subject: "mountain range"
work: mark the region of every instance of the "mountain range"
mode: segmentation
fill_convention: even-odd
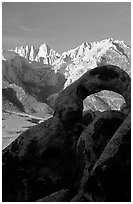
[[[131,47],[125,44],[124,41],[115,40],[111,39],[106,39],[98,42],[88,43],[86,42],[75,48],[69,50],[60,54],[54,50],[44,43],[38,49],[33,46],[17,47],[13,49],[9,50],[3,50],[2,53],[2,96],[3,94],[2,103],[3,101],[2,108],[5,111],[10,111],[21,112],[38,116],[42,117],[46,114],[53,114],[54,110],[54,103],[58,93],[64,89],[76,80],[82,76],[85,72],[98,66],[109,64],[118,66],[122,69],[126,71],[131,76]],[[88,97],[84,100],[84,110],[88,110],[88,109],[101,111],[113,109],[118,110],[124,102],[123,97],[118,94],[111,92],[107,91],[103,91],[96,94],[92,95]]]

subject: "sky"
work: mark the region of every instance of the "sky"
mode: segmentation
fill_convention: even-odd
[[[37,48],[39,46],[44,43],[48,44],[50,47],[60,53],[67,51],[78,46],[84,42],[90,42],[99,41],[108,38],[112,38],[115,40],[123,40],[126,44],[131,45],[131,2],[2,2],[2,49],[11,49],[17,46],[33,45]]]

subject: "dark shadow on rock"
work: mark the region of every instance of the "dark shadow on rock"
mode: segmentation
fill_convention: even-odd
[[[123,71],[123,70],[116,66],[111,65],[107,65],[102,67],[98,67],[85,73],[85,74],[72,84],[60,93],[55,103],[55,111],[54,115],[60,118],[62,122],[67,123],[68,123],[68,126],[72,124],[73,123],[81,121],[82,117],[83,104],[83,100],[88,96],[95,93],[99,92],[102,90],[108,90],[113,91],[122,95],[126,101],[129,112],[130,112],[131,99],[130,94],[131,96],[131,89],[130,91],[131,83],[130,78],[127,73]],[[110,75],[106,81],[104,77],[103,78],[104,74],[108,76]]]
[[[2,160],[3,164],[2,179],[3,197],[3,201],[22,201],[35,201],[41,198],[51,199],[55,199],[56,195],[60,200],[65,193],[63,189],[68,189],[72,194],[67,195],[63,200],[76,200],[72,199],[77,195],[77,201],[129,201],[130,193],[130,187],[129,183],[130,177],[130,135],[129,131],[131,126],[130,122],[130,118],[125,119],[126,115],[121,112],[111,111],[103,113],[95,118],[87,119],[87,123],[84,122],[85,117],[82,112],[83,108],[83,100],[89,95],[106,89],[116,92],[122,95],[125,99],[127,106],[128,114],[130,111],[130,104],[131,100],[130,87],[130,77],[122,70],[118,67],[110,65],[97,68],[84,74],[81,78],[72,84],[60,93],[55,104],[55,112],[53,117],[23,132],[16,140],[3,150]],[[120,192],[123,194],[120,199]],[[105,74],[108,80],[107,81],[104,75]],[[88,128],[85,127],[89,124]],[[94,117],[92,115],[88,117]],[[109,184],[107,181],[109,178]]]
[[[83,189],[84,195],[88,200],[89,201],[90,200],[94,202],[100,201],[105,202],[130,202],[131,200],[131,134],[130,130],[131,128],[130,119],[130,115],[122,124],[118,129],[105,148],[102,153],[100,157],[95,164],[93,168],[89,174],[88,178],[85,183]]]
[[[48,195],[63,188],[70,187],[76,181],[78,170],[77,166],[76,159],[73,149],[73,139],[75,138],[70,139],[71,133],[67,134],[64,129],[59,119],[55,117],[53,117],[42,123],[29,129],[24,132],[10,145],[3,151],[3,201],[34,201],[40,198]]]
[[[2,95],[3,105],[4,106],[4,101],[6,104],[6,100],[8,103],[8,101],[13,104],[13,106],[21,112],[25,112],[23,105],[18,99],[16,96],[16,95],[15,91],[11,88],[4,88],[6,89],[2,89]],[[7,107],[3,107],[4,110],[4,108],[7,109],[5,108]]]

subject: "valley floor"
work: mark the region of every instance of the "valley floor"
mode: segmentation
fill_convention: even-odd
[[[45,118],[41,118],[26,114],[11,112],[7,112],[3,111],[2,114],[2,149],[4,149],[12,142],[24,131],[30,127],[35,125],[51,117],[49,116],[51,115],[46,115]]]

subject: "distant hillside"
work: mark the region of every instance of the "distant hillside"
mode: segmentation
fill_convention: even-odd
[[[82,76],[85,72],[97,66],[100,66],[106,64],[110,64],[118,66],[124,70],[130,75],[131,71],[131,48],[122,41],[115,40],[111,39],[106,39],[99,42],[87,43],[83,43],[79,46],[64,53],[60,54],[50,48],[45,43],[40,46],[37,50],[34,46],[18,47],[9,51],[3,51],[2,55],[2,59],[3,93],[3,109],[9,109],[29,113],[43,114],[43,107],[46,103],[53,108],[55,100],[59,92],[76,80]],[[86,98],[84,102],[84,108],[94,110],[119,109],[124,101],[122,97],[116,93],[105,91],[101,92],[93,95]]]

